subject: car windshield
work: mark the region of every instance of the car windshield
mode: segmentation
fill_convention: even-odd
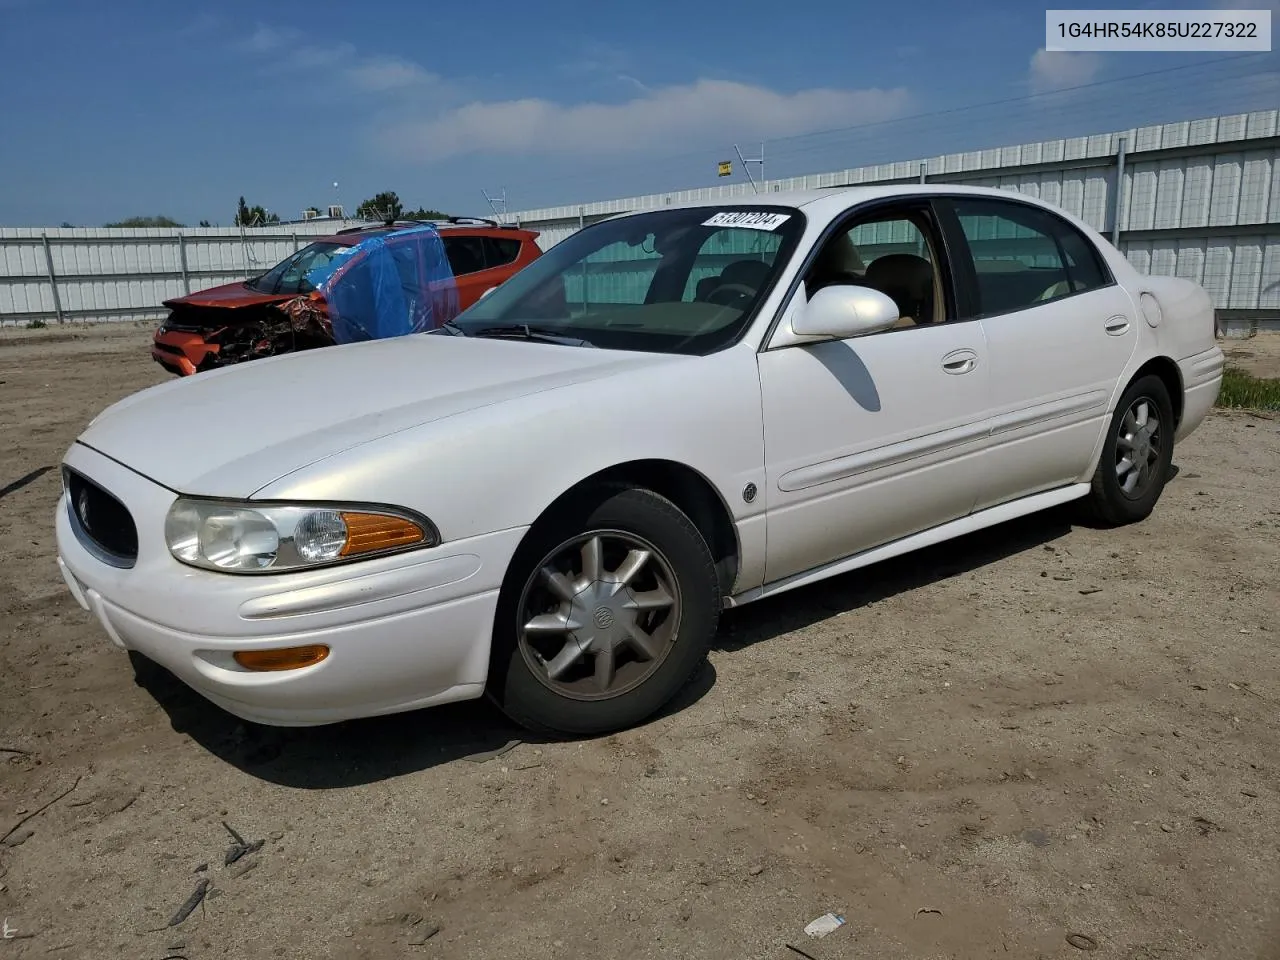
[[[337,254],[350,249],[349,245],[331,241],[322,241],[310,244],[284,260],[262,276],[246,281],[246,285],[259,292],[270,294],[298,294],[309,293],[313,288],[305,279],[316,268],[324,266]]]
[[[518,329],[586,341],[594,347],[703,355],[734,342],[749,322],[795,248],[804,225],[804,217],[796,208],[765,205],[682,208],[638,214],[602,222],[574,233],[461,314],[452,328],[460,334],[477,335]]]

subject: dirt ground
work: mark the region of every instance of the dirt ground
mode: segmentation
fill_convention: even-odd
[[[1280,332],[1268,332],[1259,333],[1252,337],[1237,339],[1223,339],[1221,343],[1230,363],[1252,376],[1271,379],[1280,379]]]
[[[322,730],[249,729],[168,679],[136,683],[130,664],[68,595],[55,568],[52,526],[60,456],[82,426],[108,402],[167,377],[147,356],[145,327],[67,335],[57,331],[0,337],[0,773],[0,958],[332,958],[841,958],[1072,958],[1280,958],[1280,484],[1280,418],[1244,413],[1218,413],[1175,454],[1179,471],[1150,521],[1109,533],[1074,524],[1068,510],[1034,517],[728,614],[710,666],[676,709],[636,731],[584,742],[529,742],[485,760],[520,734],[480,702]],[[832,910],[848,923],[822,940],[805,937],[804,924]],[[230,838],[223,821],[262,848],[224,866]],[[204,877],[208,898],[177,926],[164,927]]]

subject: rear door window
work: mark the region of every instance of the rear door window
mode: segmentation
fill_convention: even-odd
[[[1094,247],[1070,224],[1047,211],[1026,204],[983,197],[951,199],[951,204],[959,223],[971,259],[977,286],[979,316],[991,316],[1030,308],[1107,285],[1111,280]]]

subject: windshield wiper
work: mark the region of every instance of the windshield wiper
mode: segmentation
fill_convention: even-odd
[[[594,345],[585,339],[564,336],[551,330],[523,323],[512,323],[481,328],[468,335],[478,337],[519,337],[527,340],[573,346],[590,347]]]
[[[454,336],[467,336],[468,334],[459,326],[454,321],[450,320],[427,332],[432,333],[442,332]]]

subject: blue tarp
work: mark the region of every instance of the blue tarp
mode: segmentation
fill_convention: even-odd
[[[459,313],[456,283],[439,232],[431,225],[368,237],[310,273],[306,279],[325,299],[335,342],[344,343],[401,336],[431,330],[454,318]]]

